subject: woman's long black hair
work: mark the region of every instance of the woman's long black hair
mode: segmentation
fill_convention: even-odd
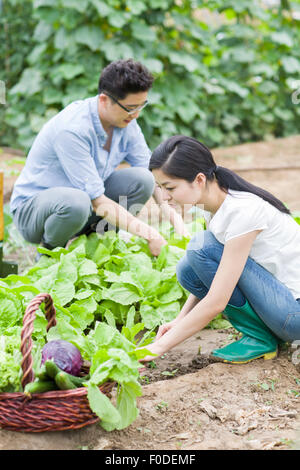
[[[163,142],[156,148],[152,154],[149,165],[149,170],[157,169],[161,169],[165,174],[175,178],[183,179],[189,182],[193,182],[199,172],[204,173],[208,181],[216,180],[220,188],[227,192],[228,189],[253,193],[268,202],[282,212],[287,214],[291,214],[288,208],[279,200],[269,192],[248,182],[231,170],[223,167],[217,166],[210,151],[205,145],[193,138],[181,135],[176,135],[169,138]]]

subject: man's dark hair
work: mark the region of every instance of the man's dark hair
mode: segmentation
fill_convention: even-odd
[[[117,99],[124,99],[129,94],[147,91],[151,88],[154,78],[147,68],[139,62],[137,62],[132,59],[122,60],[114,61],[104,68],[100,76],[98,87],[98,94],[102,93],[106,91]]]

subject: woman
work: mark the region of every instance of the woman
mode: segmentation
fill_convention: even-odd
[[[249,183],[230,170],[216,165],[209,149],[195,139],[178,135],[168,139],[156,148],[152,155],[149,167],[163,192],[164,198],[171,205],[187,205],[198,206],[208,212],[207,230],[201,231],[191,239],[185,255],[177,265],[177,277],[180,284],[191,293],[176,319],[159,327],[155,341],[147,348],[158,357],[202,329],[219,313],[223,312],[231,324],[243,334],[242,338],[220,349],[213,350],[211,355],[230,363],[245,363],[257,358],[270,359],[276,357],[278,344],[282,342],[291,342],[300,338],[300,227],[292,217],[285,205],[268,192]],[[154,357],[149,355],[141,361],[151,361]]]

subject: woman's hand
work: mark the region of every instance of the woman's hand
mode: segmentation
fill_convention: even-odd
[[[154,342],[140,349],[146,349],[150,351],[151,353],[155,354],[155,356],[149,355],[139,360],[139,362],[143,363],[152,361],[158,358],[166,352],[167,351],[163,350],[159,344],[158,340],[177,323],[177,319],[174,319],[174,320],[170,322],[160,326],[155,339]],[[147,369],[144,367],[139,370],[140,373],[144,372]]]
[[[155,360],[165,353],[164,352],[157,343],[153,342],[153,343],[138,349],[146,349],[150,352],[154,354],[155,355],[150,355],[146,356],[143,358],[139,359],[139,362],[144,363],[142,362],[147,362]]]

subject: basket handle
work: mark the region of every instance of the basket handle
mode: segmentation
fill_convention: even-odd
[[[47,292],[39,294],[31,300],[26,309],[23,319],[23,327],[21,333],[21,352],[23,357],[21,362],[21,366],[23,371],[22,386],[24,388],[26,384],[34,380],[33,365],[33,361],[31,353],[33,344],[31,336],[33,332],[34,328],[33,324],[36,316],[36,312],[41,304],[41,303],[45,302],[45,316],[48,321],[47,328],[47,332],[51,327],[56,325],[56,311],[54,306],[52,297]]]

